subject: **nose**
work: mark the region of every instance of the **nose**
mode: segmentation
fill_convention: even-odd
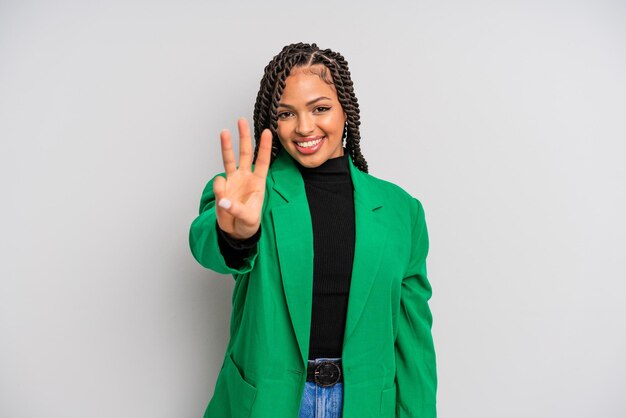
[[[309,115],[306,115],[298,117],[297,122],[296,129],[296,133],[301,136],[306,136],[313,133],[315,127],[312,119]]]

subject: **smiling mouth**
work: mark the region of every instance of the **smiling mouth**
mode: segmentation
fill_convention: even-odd
[[[323,136],[316,139],[314,139],[306,141],[294,141],[296,145],[302,148],[311,148],[315,146],[321,142],[325,137],[326,136]]]
[[[297,146],[301,148],[311,148],[322,142],[323,139],[327,137],[324,136],[320,136],[320,137],[306,141],[294,141]]]

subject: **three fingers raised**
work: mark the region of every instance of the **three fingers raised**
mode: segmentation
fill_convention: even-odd
[[[228,129],[223,129],[220,134],[223,163],[227,177],[232,174],[238,169],[250,171],[252,164],[254,153],[249,125],[246,119],[242,117],[238,119],[238,130],[240,138],[239,167],[237,164],[232,145],[231,135]],[[260,176],[265,177],[270,164],[272,143],[272,135],[270,129],[266,129],[262,132],[259,146],[259,150],[255,164],[255,173]]]

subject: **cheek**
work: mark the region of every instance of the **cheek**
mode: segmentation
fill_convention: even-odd
[[[283,123],[279,123],[277,127],[277,133],[280,141],[283,146],[284,146],[290,143],[289,139],[288,141],[289,135],[289,130],[287,126]]]
[[[343,113],[336,113],[329,116],[326,122],[326,126],[329,131],[333,131],[335,133],[342,133],[344,128],[345,121],[343,117]]]

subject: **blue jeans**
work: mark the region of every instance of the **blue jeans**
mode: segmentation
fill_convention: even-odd
[[[339,382],[329,387],[322,387],[313,382],[306,381],[298,418],[342,418],[343,396],[343,382]],[[324,360],[338,360],[341,358],[316,358],[313,363],[317,364]],[[313,362],[311,359],[309,362]]]

